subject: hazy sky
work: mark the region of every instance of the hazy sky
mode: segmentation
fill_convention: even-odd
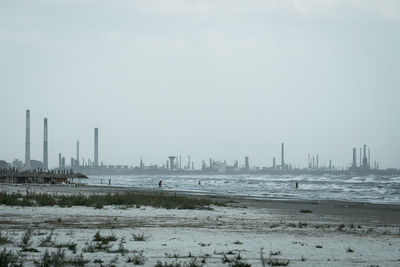
[[[24,160],[25,109],[31,109],[31,158],[42,160],[43,140],[43,117],[49,117],[49,167],[58,165],[58,152],[63,153],[68,161],[75,153],[76,141],[80,139],[81,157],[93,159],[93,127],[99,127],[99,160],[111,164],[117,163],[138,165],[141,155],[146,163],[164,163],[168,155],[191,155],[198,168],[202,159],[214,158],[232,163],[236,158],[243,164],[243,157],[249,155],[251,165],[270,166],[275,155],[279,159],[281,141],[286,143],[286,161],[306,166],[308,153],[319,154],[322,165],[331,158],[334,165],[346,165],[352,161],[352,146],[371,145],[371,161],[379,161],[382,167],[400,167],[400,1],[394,0],[276,0],[271,1],[249,0],[190,0],[186,1],[152,0],[96,1],[92,0],[32,1],[0,0],[0,158],[9,162],[16,158]]]

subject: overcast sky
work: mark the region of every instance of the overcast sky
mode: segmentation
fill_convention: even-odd
[[[156,163],[163,164],[169,155],[191,155],[197,168],[202,160],[211,157],[231,163],[237,158],[242,164],[244,156],[249,156],[251,165],[270,166],[275,155],[279,159],[281,141],[286,143],[286,162],[307,165],[307,153],[320,154],[320,163],[327,163],[331,159],[333,164],[346,166],[352,159],[352,147],[360,147],[365,143],[371,147],[371,161],[379,161],[382,167],[400,168],[400,1],[394,0],[273,0],[269,1],[251,0],[187,0],[152,0],[96,1],[92,0],[32,1],[0,0],[0,158],[10,162],[16,158],[24,160],[25,109],[31,109],[31,159],[43,160],[43,118],[47,116],[49,125],[49,166],[57,166],[59,151],[69,160],[75,153],[76,141],[81,140],[81,158],[93,158],[93,127],[99,127],[99,161],[110,164],[138,164],[142,155],[145,164]]]

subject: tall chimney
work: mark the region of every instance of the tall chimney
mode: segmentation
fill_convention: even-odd
[[[94,128],[94,166],[97,167],[98,167],[98,128]]]
[[[364,169],[367,169],[368,167],[368,162],[367,155],[366,146],[364,143],[363,150],[363,163],[362,165]]]
[[[357,167],[356,157],[357,151],[357,149],[355,148],[353,148],[353,162],[352,167],[355,168]]]
[[[245,170],[248,171],[249,169],[249,158],[247,155],[245,158]]]
[[[284,143],[282,143],[281,146],[281,168],[283,169],[285,168],[284,153]]]
[[[30,110],[26,110],[26,133],[25,140],[26,138],[25,147],[25,167],[26,169],[30,169]]]
[[[363,150],[363,158],[366,158],[366,146],[364,143]]]
[[[79,156],[79,141],[78,139],[77,144],[76,159],[76,165],[79,166],[80,165]]]
[[[47,118],[44,118],[44,134],[43,151],[43,161],[44,169],[48,169],[48,123]]]
[[[371,168],[370,155],[370,148],[368,148],[368,168]]]

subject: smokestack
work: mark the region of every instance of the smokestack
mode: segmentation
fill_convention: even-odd
[[[25,147],[25,167],[26,169],[30,169],[30,110],[26,110],[26,133],[25,140],[26,138]]]
[[[368,167],[368,162],[366,149],[366,145],[364,143],[363,150],[363,164],[362,164],[364,169],[367,169]]]
[[[97,167],[98,167],[98,128],[94,128],[94,166]]]
[[[281,167],[283,170],[285,166],[284,155],[284,143],[282,143],[281,146]]]
[[[77,144],[76,159],[76,165],[79,166],[80,165],[79,154],[79,141],[78,139]]]
[[[47,118],[44,118],[44,134],[43,151],[43,161],[44,169],[48,169],[48,123]]]
[[[355,168],[357,167],[356,157],[357,151],[356,150],[358,149],[354,148],[353,149],[353,162],[352,167]]]
[[[370,148],[368,148],[368,168],[371,168],[370,155]]]
[[[363,158],[366,158],[366,145],[364,145],[363,148]]]

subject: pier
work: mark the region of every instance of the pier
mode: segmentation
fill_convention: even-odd
[[[10,168],[5,169],[0,169],[0,183],[9,183],[20,184],[25,183],[48,184],[62,184],[73,183],[75,178],[76,180],[84,179],[88,179],[88,177],[81,173],[74,173],[73,170],[56,170],[48,171],[40,169],[36,170],[32,170],[20,171],[18,169]]]

